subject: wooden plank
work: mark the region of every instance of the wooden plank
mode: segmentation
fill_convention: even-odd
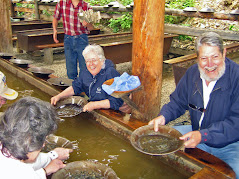
[[[192,36],[200,36],[202,33],[210,31],[218,33],[223,39],[228,40],[239,41],[239,32],[231,31],[222,30],[212,29],[204,29],[188,27],[176,25],[170,24],[165,24],[165,32],[168,33],[178,34]]]
[[[37,45],[36,48],[41,49],[50,48],[63,47],[64,47],[64,43],[56,43],[52,44],[48,44],[42,45]]]
[[[206,178],[209,179],[213,179],[217,178],[224,179],[228,179],[228,176],[226,176],[221,173],[217,172],[214,170],[208,167],[203,168],[201,171],[200,171],[195,174],[191,177],[189,178],[192,179],[205,179],[205,177],[206,176],[207,176]]]
[[[176,64],[182,62],[184,62],[195,59],[197,58],[197,54],[195,53],[187,55],[186,55],[179,57],[168,60],[165,60],[164,63],[169,64]],[[225,46],[225,47],[227,51],[227,53],[233,52],[234,51],[238,51],[239,49],[239,43],[234,43],[230,44]]]
[[[173,64],[183,62],[197,58],[197,54],[196,53],[192,53],[194,54],[191,54],[175,58],[169,60],[165,60],[164,63],[169,64]]]

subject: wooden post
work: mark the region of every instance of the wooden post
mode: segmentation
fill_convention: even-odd
[[[162,76],[163,54],[164,32],[164,22],[165,4],[165,0],[134,0],[133,23],[133,38],[132,61],[132,74],[138,76],[143,86],[143,90],[140,91],[133,94],[133,102],[135,102],[143,116],[137,116],[137,114],[132,113],[135,117],[145,121],[148,121],[152,119],[157,116],[160,110],[161,93],[162,83]]]
[[[8,0],[1,0],[0,3],[0,17],[1,21],[0,26],[0,52],[6,52],[11,53],[13,52],[12,37],[11,23],[10,18],[10,1]]]
[[[35,19],[40,20],[39,9],[38,0],[36,0],[34,1],[35,7]]]
[[[15,3],[12,2],[12,0],[9,0],[10,4],[10,15],[11,17],[15,17],[15,10],[14,12]]]

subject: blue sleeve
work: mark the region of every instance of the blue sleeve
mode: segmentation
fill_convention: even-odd
[[[75,95],[80,95],[80,93],[84,92],[82,83],[82,79],[81,76],[77,77],[72,83],[72,85]]]
[[[174,120],[184,114],[185,112],[188,108],[188,100],[187,98],[188,94],[188,90],[187,83],[189,74],[188,71],[187,71],[178,84],[175,90],[170,96],[170,101],[169,103],[164,105],[161,110],[159,115],[163,115],[165,118],[167,123],[173,120]]]

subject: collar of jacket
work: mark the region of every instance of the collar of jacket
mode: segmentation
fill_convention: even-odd
[[[230,72],[229,73],[230,69],[230,61],[227,57],[225,60],[225,65],[226,67],[224,75],[218,80],[213,90],[214,91],[218,89],[222,89],[220,90],[224,91],[231,87],[230,80],[230,74],[229,76]],[[202,81],[200,77],[200,73],[198,69],[198,64],[197,66],[197,70],[194,76],[193,77],[193,83],[194,83],[197,90],[202,94],[202,89],[203,91],[202,85]]]

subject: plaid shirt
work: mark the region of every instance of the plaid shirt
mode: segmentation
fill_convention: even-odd
[[[72,0],[61,0],[57,3],[55,11],[54,16],[57,20],[60,20],[61,16],[63,19],[63,25],[65,34],[72,36],[84,34],[89,34],[89,32],[86,27],[84,27],[80,21],[80,19],[77,14],[82,10],[85,11],[91,9],[91,8],[87,3],[82,0],[80,0],[77,6],[78,7],[74,7],[72,3]]]

